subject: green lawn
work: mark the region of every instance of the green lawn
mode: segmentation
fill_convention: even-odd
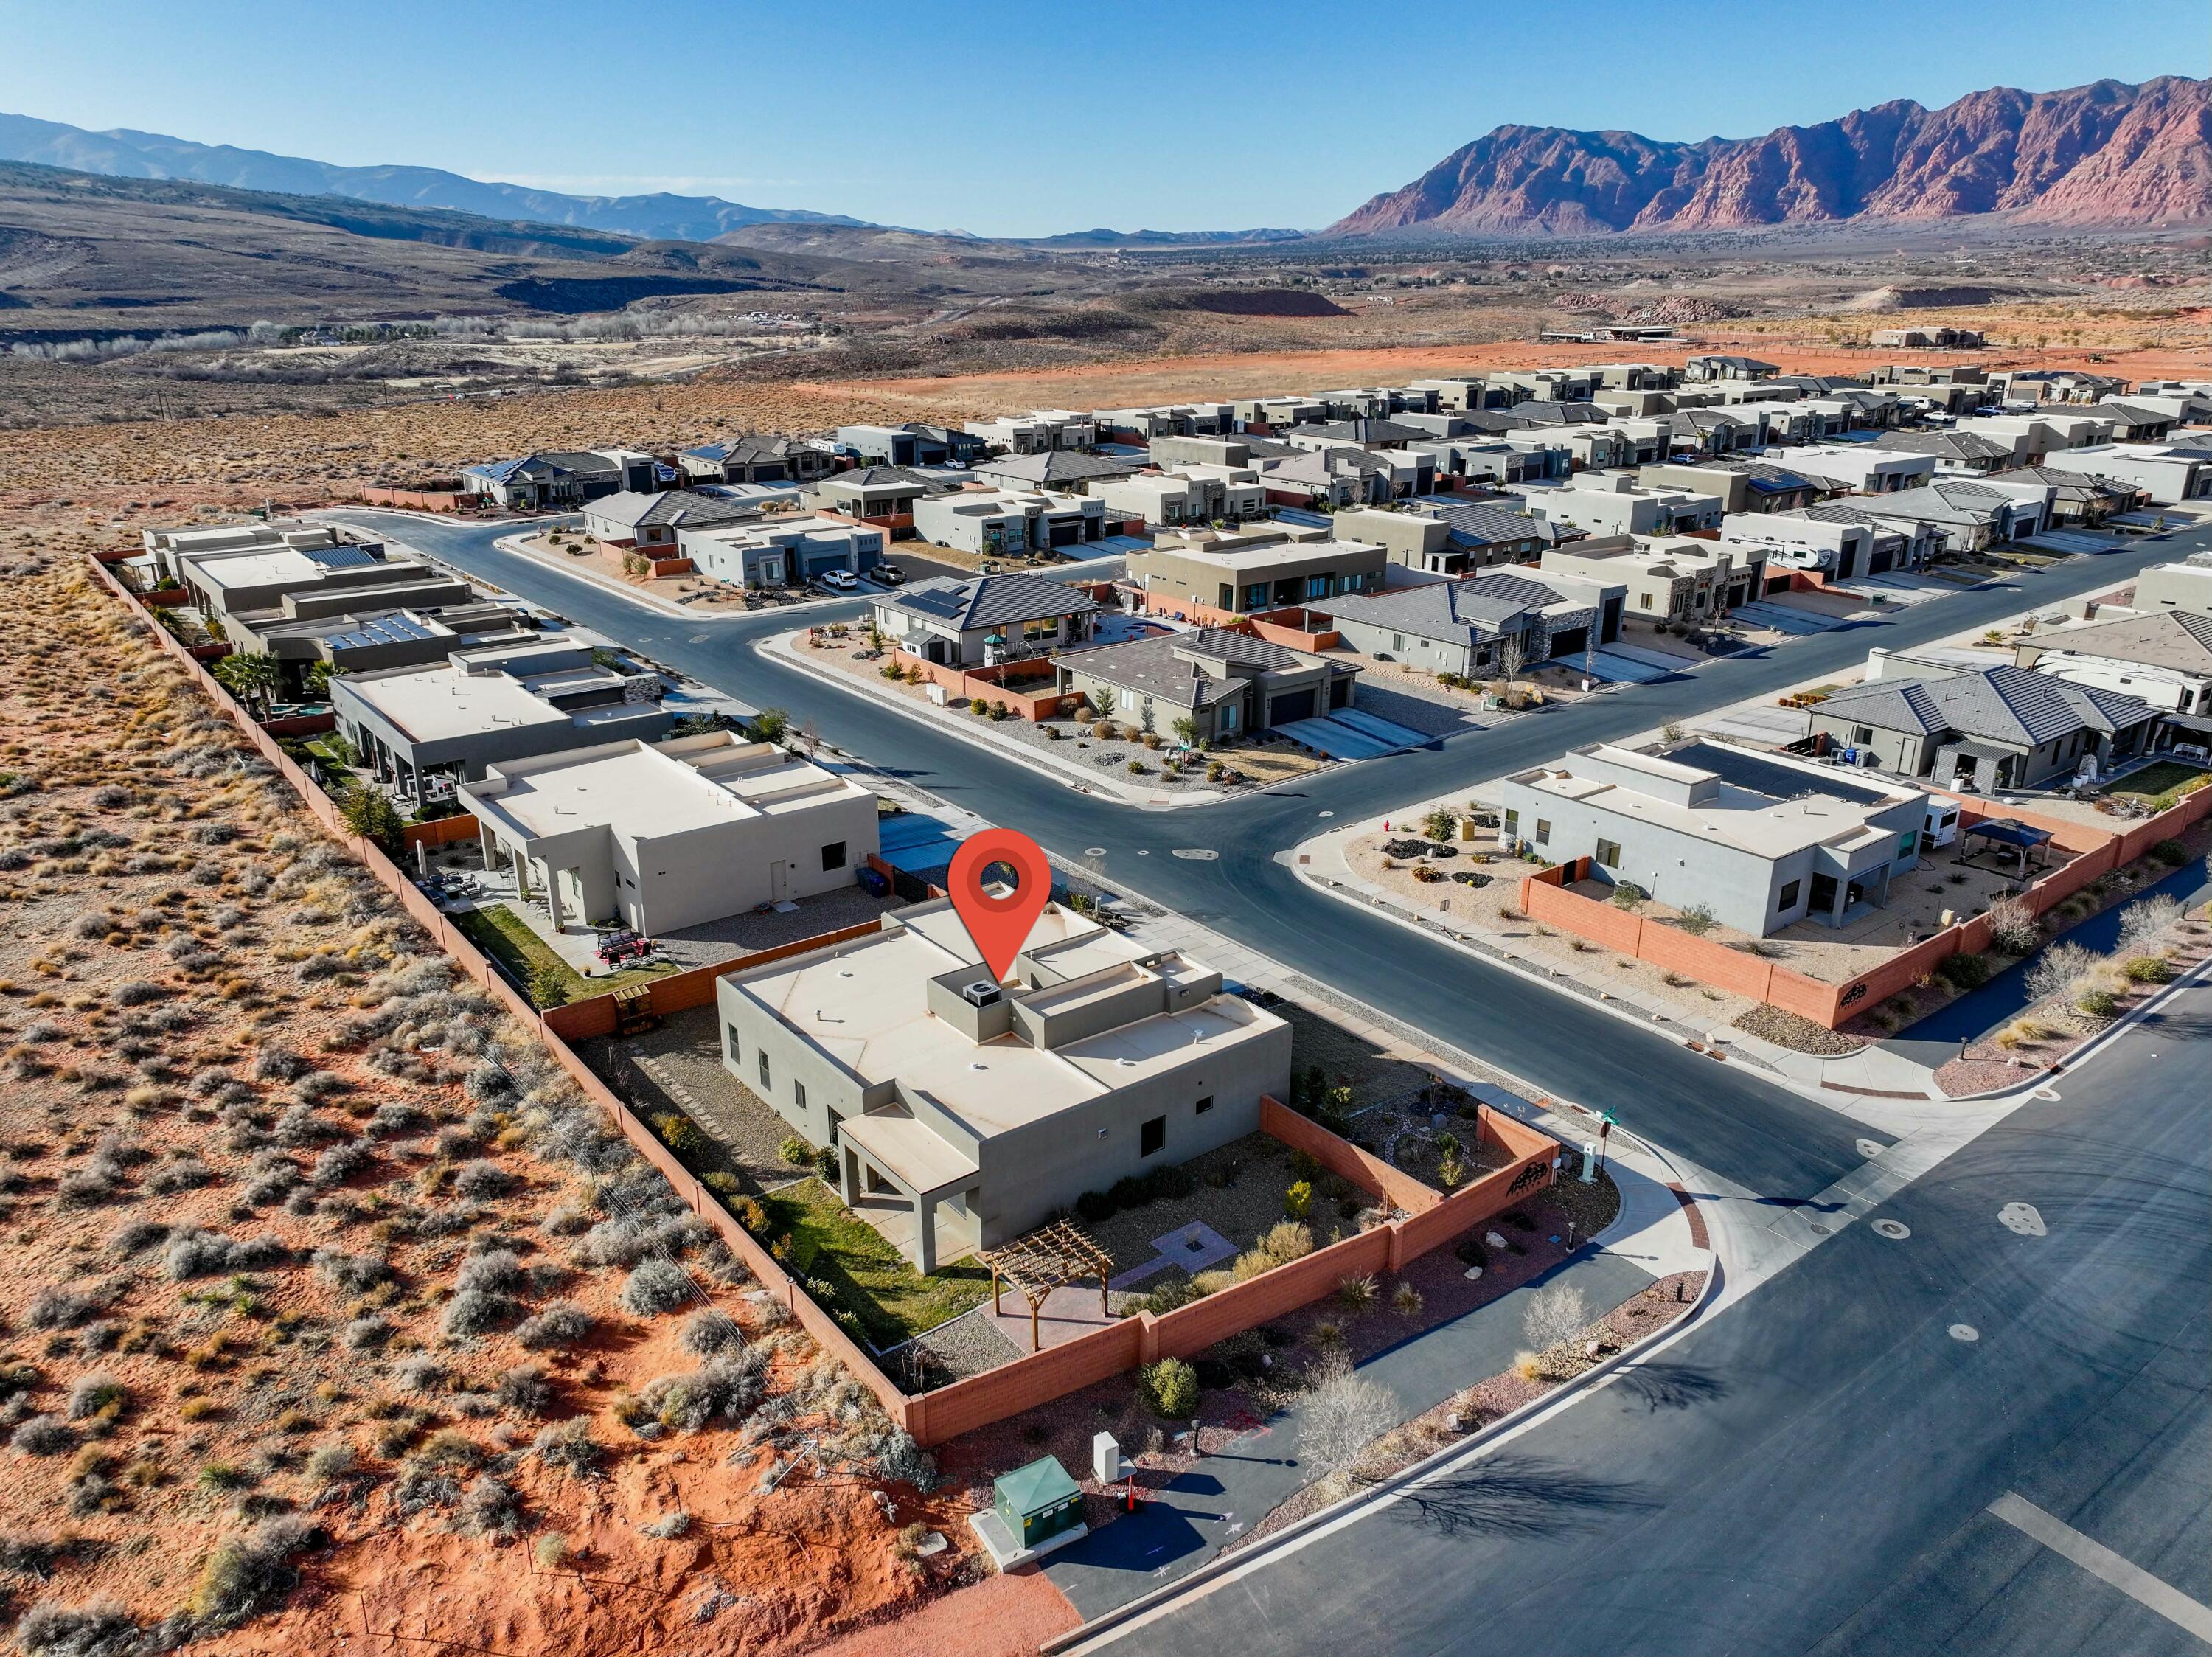
[[[969,1310],[989,1297],[990,1270],[970,1258],[944,1267],[925,1278],[874,1229],[852,1214],[818,1179],[811,1179],[765,1197],[776,1234],[788,1233],[794,1244],[788,1264],[797,1276],[826,1282],[831,1292],[830,1310],[850,1310],[859,1319],[868,1339],[879,1349],[888,1348]]]
[[[529,987],[540,967],[549,967],[560,977],[565,989],[557,999],[536,1002],[541,1009],[603,994],[672,972],[672,966],[658,966],[586,979],[562,960],[550,945],[508,908],[502,905],[463,911],[449,918],[477,947],[505,966],[518,983]]]
[[[2160,760],[2145,766],[2113,783],[2106,791],[2110,794],[2142,798],[2155,810],[2163,810],[2179,801],[2190,783],[2201,784],[2207,773],[2205,766],[2181,761]]]

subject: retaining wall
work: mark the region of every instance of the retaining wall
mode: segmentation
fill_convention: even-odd
[[[404,843],[410,850],[418,844],[436,847],[477,838],[480,834],[480,823],[471,813],[463,813],[453,816],[406,825],[404,831]]]

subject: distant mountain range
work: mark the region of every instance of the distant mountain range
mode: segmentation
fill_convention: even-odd
[[[876,230],[887,228],[848,216],[808,210],[759,208],[714,197],[657,193],[614,197],[585,196],[475,180],[437,168],[398,165],[351,167],[126,129],[98,131],[25,116],[0,113],[0,158],[132,179],[194,181],[255,192],[338,196],[404,208],[449,210],[503,221],[523,221],[664,241],[712,241],[759,224],[790,224]],[[1035,239],[1003,239],[1006,245],[1051,250],[1220,244],[1297,239],[1304,232],[1285,229],[1182,232],[1093,230]],[[959,233],[904,232],[900,236],[939,236],[954,243],[994,241]]]
[[[2000,88],[1972,94],[1936,111],[1901,100],[1814,125],[1783,127],[1758,138],[1670,143],[1626,131],[1504,125],[1457,150],[1404,188],[1377,196],[1321,234],[1328,237],[1731,230],[1874,219],[1932,220],[1989,213],[2050,224],[2134,226],[2212,220],[2212,82],[2165,76],[2136,87],[2111,80],[2045,94]]]

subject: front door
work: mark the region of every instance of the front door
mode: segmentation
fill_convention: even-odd
[[[1808,905],[1808,916],[1829,918],[1834,911],[1838,892],[1838,882],[1832,874],[1816,874],[1812,877]]]
[[[790,886],[789,865],[785,860],[776,860],[771,862],[769,870],[770,901],[781,903],[788,899]]]

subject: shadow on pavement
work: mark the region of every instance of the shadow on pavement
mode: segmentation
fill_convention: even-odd
[[[1446,1536],[1473,1534],[1515,1538],[1535,1538],[1590,1526],[1611,1514],[1649,1511],[1659,1505],[1637,1486],[1592,1478],[1569,1467],[1526,1457],[1498,1454],[1436,1479],[1409,1486],[1394,1511],[1403,1522],[1417,1523]]]
[[[1714,1372],[1684,1364],[1656,1363],[1628,1368],[1619,1375],[1615,1386],[1644,1404],[1649,1412],[1685,1410],[1725,1398],[1729,1385]]]

